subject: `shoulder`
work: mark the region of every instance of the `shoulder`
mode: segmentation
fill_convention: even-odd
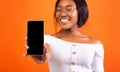
[[[83,33],[82,32],[79,36],[79,40],[80,40],[85,43],[92,44],[102,44],[102,42],[98,39],[88,35]]]
[[[94,44],[102,44],[102,42],[98,39],[94,38],[90,36],[84,35],[84,37],[83,37],[86,41],[87,43]]]
[[[91,37],[89,37],[89,39],[90,43],[95,44],[102,44],[102,42],[98,39]]]

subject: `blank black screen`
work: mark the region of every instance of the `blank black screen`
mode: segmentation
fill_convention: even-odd
[[[44,22],[42,21],[28,21],[27,35],[28,39],[27,37],[27,44],[29,47],[28,51],[27,49],[27,54],[30,55],[42,55],[43,54],[43,50],[44,36]]]

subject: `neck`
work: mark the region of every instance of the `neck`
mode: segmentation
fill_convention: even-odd
[[[66,29],[62,29],[61,28],[60,33],[68,35],[80,35],[79,28],[77,27],[73,27],[75,28]]]

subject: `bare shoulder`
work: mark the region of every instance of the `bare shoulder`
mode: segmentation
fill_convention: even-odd
[[[101,41],[97,39],[92,37],[88,37],[89,42],[88,40],[88,42],[92,44],[102,44],[102,42]]]
[[[87,43],[94,44],[102,44],[102,42],[98,39],[91,37],[92,36],[83,35],[83,37]]]

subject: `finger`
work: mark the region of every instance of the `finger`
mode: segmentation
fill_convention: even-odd
[[[47,50],[50,51],[50,46],[47,42],[46,44]]]
[[[26,54],[22,54],[22,56],[29,56]]]
[[[43,62],[45,61],[40,61],[41,64],[45,63]]]
[[[45,43],[44,46],[45,48],[49,48],[50,47],[48,43]]]
[[[29,49],[29,46],[27,45],[24,46],[26,47],[24,48]]]
[[[45,53],[48,53],[50,51],[50,47],[48,43],[45,43],[44,45],[44,49]]]
[[[47,47],[46,42],[44,45],[44,53],[46,53]]]
[[[27,40],[27,36],[25,36],[25,40]]]

